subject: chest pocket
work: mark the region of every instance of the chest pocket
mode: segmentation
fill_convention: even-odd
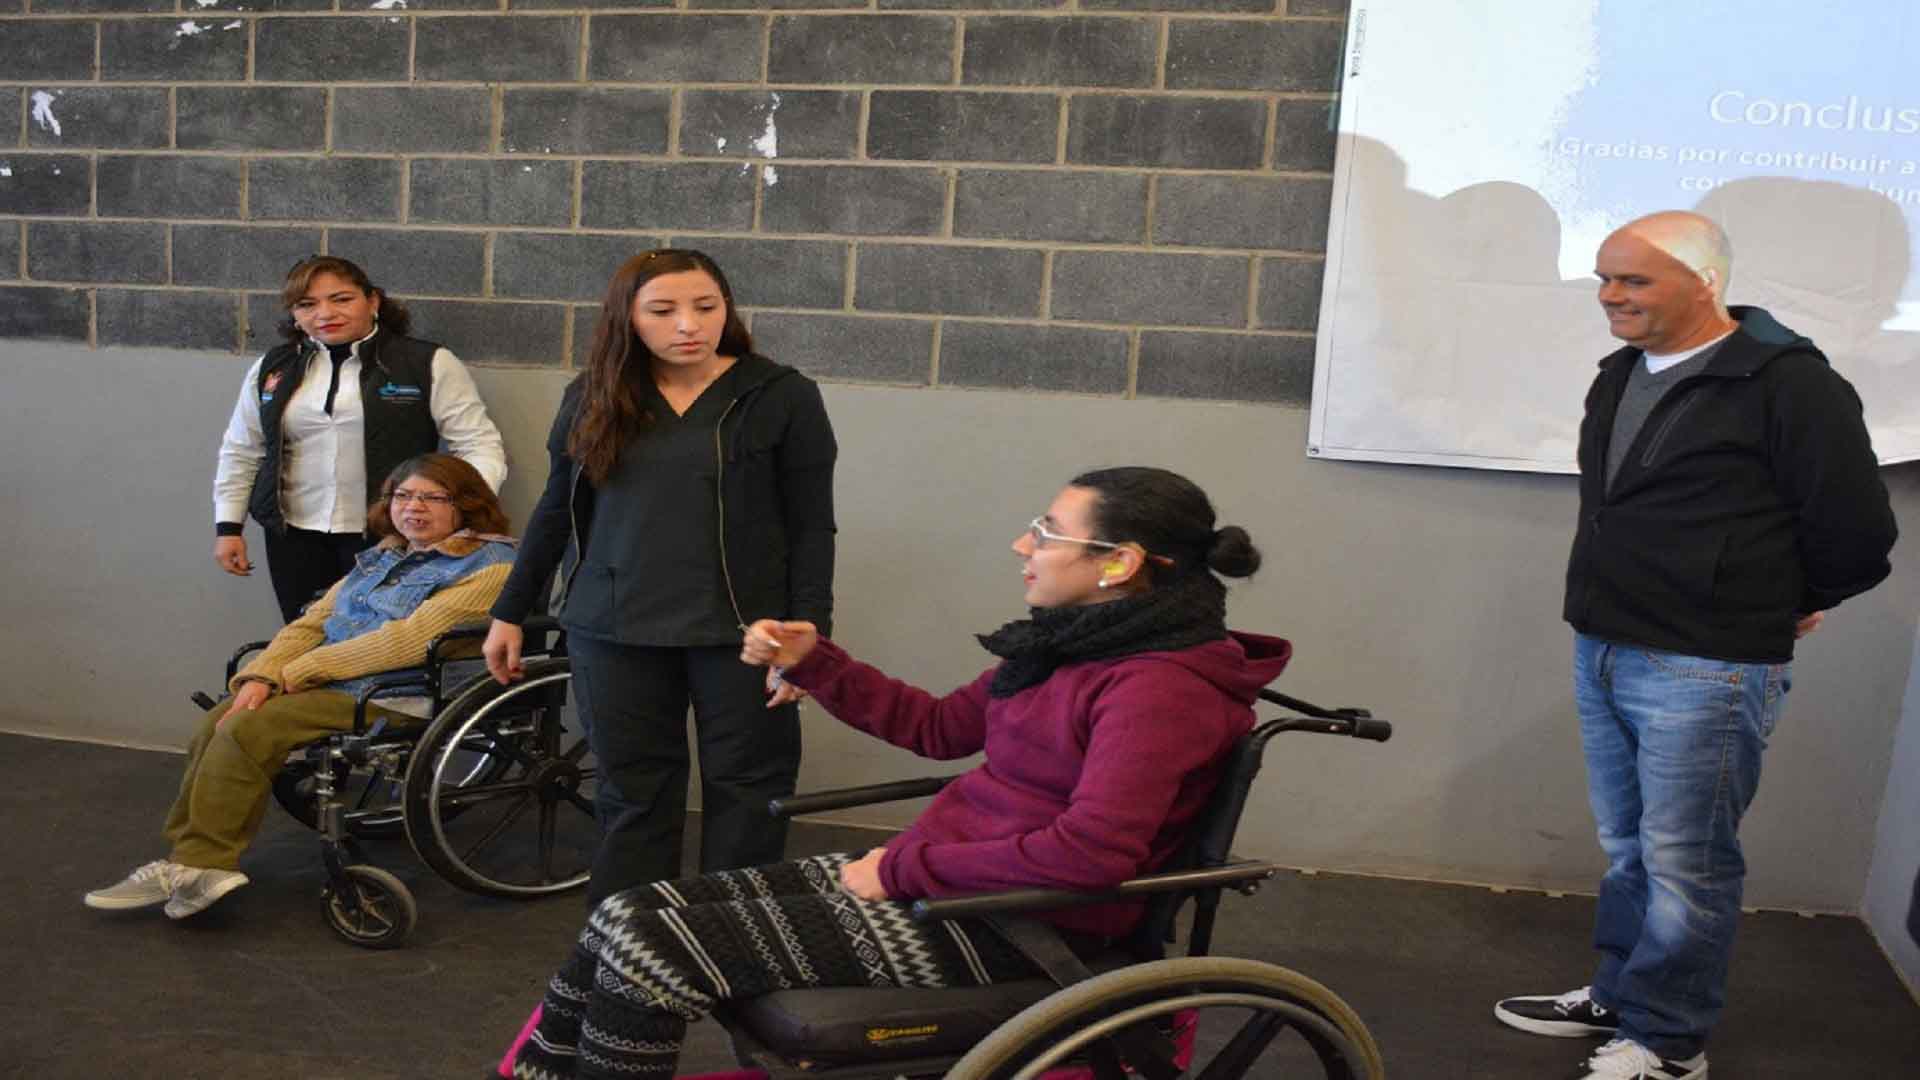
[[[444,583],[444,577],[435,567],[417,566],[400,571],[370,590],[366,598],[368,608],[389,620],[406,618],[439,587]]]

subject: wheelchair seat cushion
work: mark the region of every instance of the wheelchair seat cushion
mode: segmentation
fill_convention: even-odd
[[[735,1003],[735,1017],[767,1047],[790,1061],[809,1061],[823,1064],[962,1054],[1017,1013],[1059,989],[1048,979],[1033,979],[981,987],[946,989],[834,988],[783,991]]]
[[[962,1054],[1016,1014],[1060,989],[1052,980],[1040,977],[985,986],[943,989],[863,988],[832,988],[783,991],[733,1003],[733,1019],[767,1047],[788,1060],[832,1064]],[[1088,961],[1088,967],[1097,974],[1138,961],[1133,957],[1114,949]]]

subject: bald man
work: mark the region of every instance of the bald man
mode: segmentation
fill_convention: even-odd
[[[1694,213],[1664,212],[1633,221],[1608,237],[1597,254],[1598,300],[1621,349],[1604,358],[1586,399],[1579,441],[1580,513],[1567,575],[1564,616],[1575,630],[1573,679],[1598,840],[1610,863],[1599,887],[1594,940],[1599,960],[1590,985],[1565,994],[1506,998],[1494,1007],[1498,1020],[1542,1035],[1609,1038],[1574,1075],[1594,1079],[1680,1080],[1707,1076],[1704,1044],[1724,1005],[1724,984],[1746,871],[1736,830],[1759,784],[1762,752],[1785,703],[1795,640],[1819,626],[1825,611],[1885,579],[1897,530],[1855,392],[1814,345],[1758,309],[1725,306],[1732,250],[1722,229]]]

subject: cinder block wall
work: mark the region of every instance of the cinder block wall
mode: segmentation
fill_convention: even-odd
[[[31,0],[0,3],[0,336],[254,352],[273,340],[274,289],[293,261],[322,250],[353,257],[417,311],[419,328],[477,363],[568,366],[585,352],[600,291],[620,258],[659,243],[703,247],[729,270],[763,351],[826,379],[1302,403],[1308,392],[1333,150],[1330,124],[1345,0]]]

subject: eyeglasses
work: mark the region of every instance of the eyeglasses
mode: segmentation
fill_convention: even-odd
[[[451,504],[454,500],[452,496],[444,494],[427,492],[414,492],[402,490],[394,490],[389,497],[391,502],[396,505],[404,505],[410,502],[415,502],[434,507]]]
[[[1079,538],[1053,533],[1044,526],[1044,516],[1032,520],[1027,528],[1035,549],[1043,548],[1050,542],[1072,543],[1109,550],[1120,548],[1120,544],[1087,538]]]
[[[1053,542],[1071,543],[1106,550],[1117,550],[1129,545],[1088,538],[1071,537],[1055,533],[1047,529],[1043,523],[1045,519],[1044,515],[1029,522],[1028,532],[1036,551]],[[1150,562],[1170,567],[1175,565],[1173,558],[1143,551],[1142,555]]]

